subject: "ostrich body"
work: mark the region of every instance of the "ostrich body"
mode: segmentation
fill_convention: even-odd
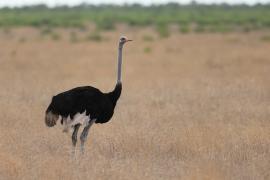
[[[84,128],[80,136],[81,144],[81,152],[84,152],[84,144],[87,138],[90,127],[95,123],[105,123],[109,121],[113,115],[116,104],[121,94],[122,88],[121,78],[122,54],[123,45],[130,40],[125,37],[121,37],[119,42],[118,55],[118,61],[117,82],[115,87],[113,91],[106,93],[101,92],[99,89],[90,86],[78,87],[64,92],[57,95],[53,97],[51,102],[46,111],[45,122],[48,127],[52,127],[56,124],[59,119],[64,126],[64,132],[68,132],[68,129],[73,128],[72,141],[73,146],[75,151],[77,140],[77,134],[80,127],[81,126],[85,127]]]

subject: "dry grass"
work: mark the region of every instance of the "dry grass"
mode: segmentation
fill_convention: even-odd
[[[42,40],[38,38],[38,33],[30,29],[12,30],[12,39],[0,33],[0,107],[1,120],[0,135],[0,179],[154,179],[234,179],[241,180],[270,178],[270,90],[269,79],[270,63],[269,54],[270,44],[259,40],[263,33],[236,34],[203,34],[173,35],[166,39],[157,39],[147,42],[142,39],[145,33],[152,33],[147,30],[130,30],[125,28],[121,30],[136,41],[127,45],[124,52],[123,92],[112,121],[106,124],[93,126],[90,133],[84,158],[78,155],[76,159],[70,158],[71,142],[70,135],[63,134],[61,127],[47,128],[44,122],[44,112],[51,99],[52,95],[76,86],[91,84],[107,92],[114,87],[118,32],[110,32],[103,34],[107,40],[98,43],[85,41],[72,44],[61,32],[61,40],[55,41],[48,39]],[[143,52],[145,46],[152,48],[151,54]],[[22,34],[27,40],[21,44],[18,40]]]

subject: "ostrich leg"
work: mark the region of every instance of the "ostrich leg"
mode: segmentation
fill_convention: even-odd
[[[96,120],[97,119],[92,119],[94,120],[90,120],[89,123],[83,130],[80,137],[81,143],[81,152],[83,155],[84,151],[84,145],[86,141],[88,134],[88,133],[90,129],[90,128]]]
[[[74,130],[72,136],[72,141],[73,147],[72,154],[74,155],[75,154],[75,150],[77,141],[77,135],[80,125],[81,124],[77,124],[74,126]]]

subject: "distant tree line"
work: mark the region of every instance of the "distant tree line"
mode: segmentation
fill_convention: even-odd
[[[270,4],[258,4],[251,6],[243,4],[235,5],[230,5],[225,3],[208,5],[198,3],[194,1],[192,3],[185,5],[174,3],[170,3],[163,5],[158,5],[144,6],[139,4],[111,5],[106,4],[100,5],[81,4],[73,7],[65,6],[59,6],[51,8],[43,4],[30,6],[11,8],[5,7],[0,9],[0,27],[28,26],[39,27],[68,27],[85,28],[90,23],[95,23],[98,30],[114,30],[116,23],[125,23],[131,26],[146,26],[153,25],[158,31],[166,36],[167,29],[170,24],[178,24],[181,32],[185,32],[194,31],[198,32],[211,31],[224,32],[229,31],[242,30],[247,31],[261,29],[270,29]]]

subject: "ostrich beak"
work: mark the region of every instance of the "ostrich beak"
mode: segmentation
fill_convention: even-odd
[[[131,41],[132,41],[134,40],[128,39],[127,38],[126,42]]]

